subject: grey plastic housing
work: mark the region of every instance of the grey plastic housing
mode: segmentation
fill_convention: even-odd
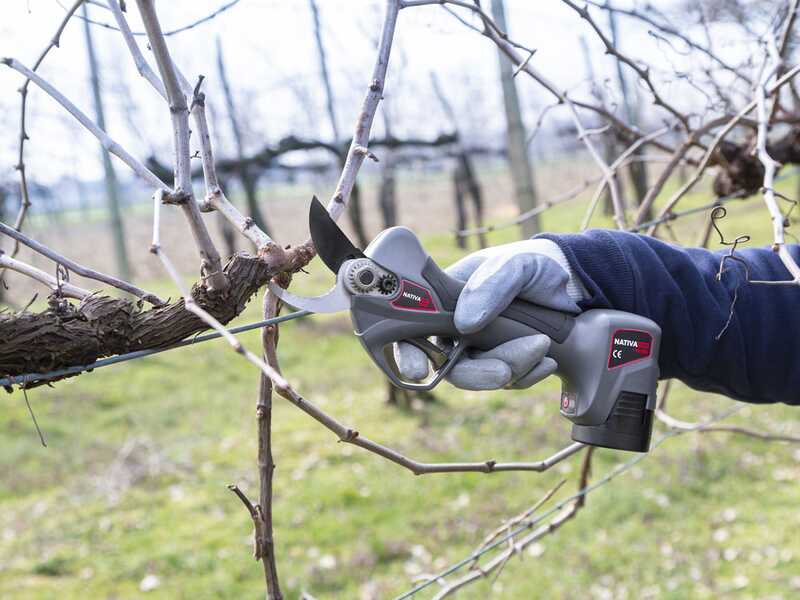
[[[615,403],[622,392],[647,395],[646,409],[655,410],[657,384],[659,373],[658,361],[661,333],[660,327],[650,319],[631,313],[607,309],[595,309],[583,312],[576,318],[574,327],[570,335],[564,343],[553,342],[548,353],[559,364],[557,374],[562,379],[562,414],[578,425],[596,425],[604,423],[608,418]],[[619,330],[647,332],[652,338],[649,355],[615,368],[609,368],[609,356],[612,349],[614,334]],[[566,397],[574,406],[569,409],[564,408]]]
[[[357,335],[371,357],[395,385],[408,389],[431,389],[444,377],[463,352],[470,348],[488,349],[511,339],[541,333],[548,335],[552,341],[549,353],[558,363],[557,375],[562,379],[562,414],[579,426],[601,426],[605,424],[622,392],[646,396],[646,410],[651,411],[655,408],[659,350],[661,331],[657,324],[642,316],[614,310],[596,309],[573,315],[518,300],[482,331],[466,336],[459,333],[453,324],[453,314],[458,296],[464,284],[448,276],[433,262],[413,232],[403,227],[394,227],[384,231],[365,249],[364,254],[403,281],[411,282],[428,290],[433,300],[432,308],[413,310],[398,308],[397,300],[403,289],[402,283],[394,294],[382,297],[353,295],[351,301],[351,318]],[[427,382],[410,382],[400,378],[391,351],[394,342],[433,336],[455,339],[456,343],[448,358]],[[648,355],[615,367],[610,366],[615,332],[621,330],[642,332],[651,338]],[[345,263],[340,271],[339,277],[344,276]]]
[[[377,236],[365,251],[365,255],[383,268],[395,274],[400,283],[395,294],[379,297],[372,295],[353,295],[351,301],[351,317],[356,333],[370,355],[395,385],[411,390],[427,390],[433,388],[455,363],[456,354],[434,376],[432,380],[422,383],[401,380],[391,354],[391,345],[397,341],[433,337],[458,339],[454,352],[459,354],[468,348],[487,350],[512,339],[543,332],[555,340],[565,341],[575,322],[573,315],[543,307],[521,300],[515,300],[489,327],[470,335],[460,335],[453,322],[453,312],[464,283],[450,277],[435,264],[412,231],[403,227],[394,227],[386,230]],[[401,309],[395,303],[404,290],[404,283],[410,283],[425,289],[432,297],[433,305],[429,310]],[[338,278],[345,279],[352,262],[342,264]]]

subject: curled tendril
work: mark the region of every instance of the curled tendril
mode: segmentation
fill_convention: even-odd
[[[64,284],[69,282],[69,272],[67,268],[62,264],[58,262],[56,269],[56,281],[57,287],[56,294],[59,298],[63,298],[63,292],[62,288]]]
[[[56,268],[56,288],[50,296],[48,302],[51,308],[57,312],[62,312],[68,307],[68,302],[63,292],[63,286],[69,282],[69,272],[67,268],[60,263],[57,263]]]
[[[751,236],[745,234],[738,236],[732,240],[727,240],[717,224],[718,221],[724,218],[727,214],[727,209],[722,206],[716,206],[711,213],[711,225],[717,233],[719,237],[719,244],[730,247],[729,252],[722,257],[716,279],[721,282],[722,275],[731,269],[726,266],[729,262],[734,262],[741,265],[744,269],[745,273],[745,278],[743,282],[740,277],[734,289],[728,317],[723,327],[714,339],[720,340],[731,324],[734,314],[735,308],[739,295],[739,290],[742,284],[750,282],[750,272],[749,267],[746,261],[740,257],[734,254],[740,244],[750,242]]]
[[[783,224],[784,228],[789,227],[791,224],[790,218],[792,214],[798,203],[798,201],[783,194],[771,188],[762,187],[761,189],[762,193],[766,191],[771,191],[776,197],[789,203],[790,203],[790,207],[788,211],[783,215]]]

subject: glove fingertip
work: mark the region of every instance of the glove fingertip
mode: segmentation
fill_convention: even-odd
[[[474,310],[467,298],[463,302],[459,299],[454,316],[454,324],[460,333],[465,334],[475,333],[484,327],[490,319],[489,311],[485,309],[481,310]]]
[[[505,362],[495,359],[480,359],[476,360],[464,359],[455,365],[453,369],[447,377],[448,381],[456,387],[467,390],[478,391],[501,389],[507,385],[512,377],[512,370]]]
[[[558,367],[558,362],[554,359],[548,356],[544,357],[535,370],[540,369],[542,373],[546,372],[548,376],[556,371]]]
[[[532,345],[532,352],[537,354],[538,356],[545,357],[546,353],[549,351],[552,341],[550,337],[544,334],[537,334],[533,336]]]
[[[531,372],[522,377],[508,386],[508,389],[526,389],[538,383],[553,374],[557,370],[558,365],[556,361],[550,357],[544,357]]]
[[[429,372],[429,364],[427,356],[420,350],[416,347],[410,344],[399,342],[393,346],[394,359],[403,378],[412,381],[420,381],[426,378]]]

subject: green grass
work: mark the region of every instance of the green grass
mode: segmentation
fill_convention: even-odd
[[[264,590],[260,566],[251,558],[251,523],[247,513],[225,485],[237,482],[252,498],[257,495],[254,407],[257,373],[219,340],[98,371],[28,392],[50,447],[40,447],[20,391],[6,396],[0,419],[0,598],[259,598]],[[539,555],[511,559],[496,584],[484,580],[462,592],[465,598],[645,598],[792,597],[800,593],[800,541],[797,508],[800,502],[800,448],[725,434],[671,438],[627,474],[591,495],[582,514],[536,548]],[[276,539],[279,568],[288,598],[298,598],[304,589],[318,598],[388,598],[411,587],[414,575],[433,572],[468,555],[503,519],[523,511],[563,478],[568,480],[557,499],[575,491],[579,458],[546,473],[414,475],[358,448],[336,442],[334,436],[292,406],[277,398],[274,413]],[[552,379],[527,392],[468,393],[440,386],[436,403],[405,411],[385,405],[385,383],[348,330],[346,316],[324,316],[288,324],[282,328],[281,355],[284,372],[304,395],[364,434],[422,460],[531,460],[543,457],[569,442],[569,424],[558,415],[558,382]],[[769,238],[763,206],[756,199],[732,205],[723,227],[731,237],[746,230],[760,244]],[[729,401],[676,386],[670,407],[677,417],[695,420],[729,408]],[[773,430],[800,432],[796,410],[781,406],[751,407],[730,421]],[[543,227],[558,231],[574,230],[585,204],[579,200],[545,213]],[[424,240],[436,259],[444,265],[459,256],[447,234]],[[312,264],[311,275],[298,281],[298,294],[319,291],[331,282],[324,269]],[[593,475],[598,478],[632,455],[598,450]],[[144,595],[139,586],[148,574],[158,577],[158,586]],[[258,319],[258,302],[253,302],[239,322]],[[492,244],[513,239],[513,229],[491,235]],[[258,332],[241,336],[250,349],[258,348]],[[708,197],[700,192],[685,201],[683,208]],[[701,227],[699,215],[688,229]]]

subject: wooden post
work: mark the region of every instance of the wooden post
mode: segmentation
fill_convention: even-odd
[[[498,50],[500,69],[500,78],[502,86],[507,127],[507,141],[509,162],[518,209],[520,213],[533,209],[537,203],[533,172],[528,156],[525,127],[522,118],[519,98],[515,85],[512,64],[503,52]],[[507,31],[504,0],[492,0],[492,16],[500,29]],[[538,216],[521,223],[521,233],[523,238],[531,237],[540,230]]]
[[[125,236],[121,213],[119,187],[117,176],[108,151],[101,147],[101,155],[103,164],[107,203],[109,211],[117,265],[118,275],[125,281],[131,281],[131,270],[125,243]],[[91,32],[86,3],[82,7],[83,23],[90,73],[91,85],[97,124],[102,131],[106,129],[104,109],[103,105],[99,69]]]
[[[638,100],[635,92],[630,90],[627,79],[623,70],[622,62],[617,58],[616,63],[617,76],[619,83],[625,112],[628,124],[634,126],[638,125]],[[629,167],[629,173],[634,190],[635,202],[638,206],[646,196],[648,188],[647,164],[643,161],[632,161]],[[612,42],[615,47],[619,47],[620,42],[618,34],[617,15],[613,10],[609,10],[608,15]],[[644,153],[644,148],[640,148],[633,153],[632,157],[641,157]],[[652,214],[649,210],[644,220],[652,219]],[[611,0],[606,3],[611,7]]]

